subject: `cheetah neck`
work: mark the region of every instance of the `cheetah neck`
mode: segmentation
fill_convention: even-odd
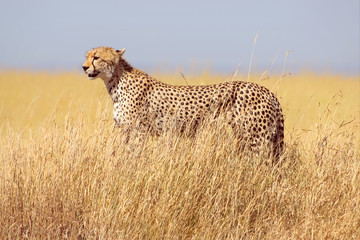
[[[121,78],[125,75],[125,72],[131,68],[132,68],[130,64],[129,64],[123,59],[121,59],[118,65],[113,68],[110,75],[111,77],[108,79],[104,79],[104,82],[108,92],[113,99],[114,100],[113,96],[116,90],[121,82]]]
[[[131,66],[125,59],[121,59],[118,66],[114,69],[114,72],[112,76],[108,81],[104,81],[105,84],[108,92],[113,101],[114,104],[118,102],[121,98],[122,93],[130,86],[128,86],[131,81],[132,80],[141,78],[144,81],[157,81],[149,76],[149,75],[142,71]]]

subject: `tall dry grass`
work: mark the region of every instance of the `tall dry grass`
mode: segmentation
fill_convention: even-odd
[[[285,127],[285,160],[281,165],[271,166],[259,158],[244,156],[233,150],[231,137],[217,127],[204,126],[194,138],[184,138],[168,132],[159,137],[133,136],[128,144],[124,144],[125,138],[120,129],[113,130],[111,102],[101,81],[89,81],[83,76],[76,74],[38,74],[11,72],[1,72],[0,77],[1,94],[0,103],[0,238],[57,239],[61,238],[80,239],[291,239],[360,239],[360,194],[359,83],[358,78],[345,78],[334,76],[302,75],[260,80],[261,76],[254,76],[249,80],[259,82],[273,90],[279,98],[286,116]],[[187,78],[188,84],[200,84],[224,81],[232,77],[205,75]],[[183,84],[181,77],[158,76],[163,81]],[[240,76],[237,80],[248,79]]]

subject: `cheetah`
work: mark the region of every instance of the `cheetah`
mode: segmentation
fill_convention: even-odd
[[[82,67],[90,80],[98,78],[102,79],[113,102],[113,118],[116,126],[141,127],[155,134],[160,134],[166,129],[176,126],[190,126],[195,130],[201,121],[207,116],[211,115],[216,119],[221,115],[226,116],[227,121],[237,133],[238,138],[244,140],[252,151],[265,149],[277,160],[283,151],[284,127],[284,119],[280,104],[275,95],[266,88],[255,83],[239,81],[233,81],[210,85],[191,86],[187,85],[181,86],[176,86],[163,83],[153,78],[144,72],[133,67],[123,57],[125,49],[117,50],[110,47],[98,47],[87,52],[85,62]]]

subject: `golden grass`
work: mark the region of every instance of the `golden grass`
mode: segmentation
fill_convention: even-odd
[[[261,76],[253,75],[250,80],[266,86],[273,90],[279,98],[286,116],[285,125],[285,162],[279,166],[269,166],[258,158],[250,158],[237,153],[231,146],[232,139],[215,127],[204,127],[194,139],[183,138],[168,132],[159,137],[140,138],[134,136],[127,145],[120,130],[112,131],[112,105],[101,80],[90,81],[77,73],[50,74],[46,73],[0,72],[0,79],[0,238],[56,239],[60,238],[81,239],[307,239],[360,239],[360,143],[359,130],[360,110],[359,101],[360,87],[359,78],[306,74],[261,80]],[[231,80],[232,76],[217,76],[205,74],[199,76],[190,76],[185,80],[190,84],[203,84]],[[158,79],[169,83],[186,84],[181,76],[170,76],[155,74]],[[238,76],[235,80],[246,80],[248,76]]]

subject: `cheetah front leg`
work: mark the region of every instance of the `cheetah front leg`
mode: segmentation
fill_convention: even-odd
[[[112,131],[113,134],[117,133],[121,135],[121,136],[125,136],[123,143],[126,144],[129,142],[130,138],[131,126],[128,124],[122,124],[117,121],[114,118],[114,122],[113,126]]]

